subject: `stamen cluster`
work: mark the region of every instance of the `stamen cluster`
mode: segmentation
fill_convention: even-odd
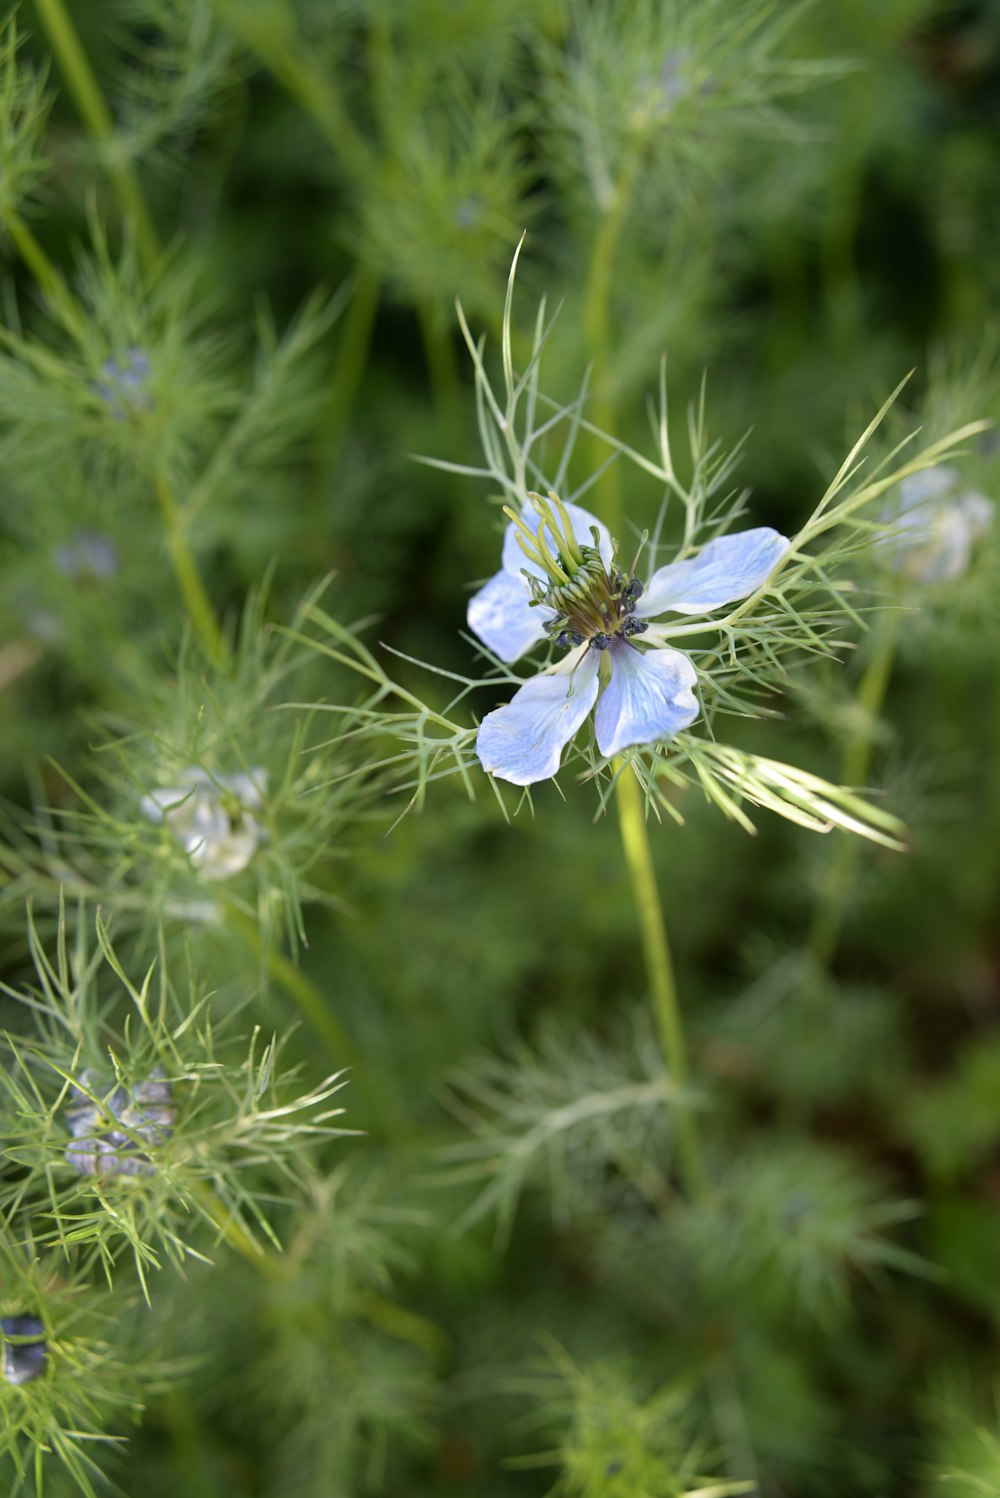
[[[608,564],[601,552],[598,530],[592,529],[593,546],[578,540],[562,502],[552,493],[547,501],[532,493],[530,499],[541,521],[533,532],[522,518],[508,512],[517,525],[520,545],[526,557],[544,576],[524,571],[532,592],[532,605],[554,610],[555,616],[544,627],[559,648],[569,648],[586,644],[599,651],[607,650],[615,637],[625,640],[648,629],[648,623],[635,614],[636,605],[643,592],[643,582],[632,573]]]
[[[648,623],[635,614],[636,603],[643,593],[642,580],[618,570],[607,570],[596,548],[582,547],[587,565],[577,573],[566,588],[550,586],[543,601],[557,612],[557,617],[545,626],[559,648],[569,648],[586,642],[597,651],[607,650],[614,637],[626,639],[647,629]]]

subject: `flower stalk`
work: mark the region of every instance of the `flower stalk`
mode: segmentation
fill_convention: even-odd
[[[108,108],[66,9],[63,0],[35,0],[35,5],[85,126],[96,141],[114,147],[114,124]],[[149,269],[158,259],[160,251],[156,232],[138,180],[127,160],[111,158],[108,165],[109,173],[124,216],[134,228],[137,249],[144,268]]]
[[[229,647],[215,614],[201,578],[185,532],[182,513],[168,480],[161,473],[156,476],[155,489],[163,523],[168,553],[191,624],[215,665],[223,665],[229,660]]]
[[[314,1032],[322,1038],[338,1065],[356,1067],[359,1059],[356,1050],[320,994],[307,976],[286,957],[262,938],[256,924],[231,901],[225,900],[226,919],[231,929],[261,961],[269,974],[295,1003]]]
[[[595,365],[594,401],[591,416],[592,423],[612,438],[618,433],[611,374],[608,365],[610,350],[610,303],[616,257],[633,196],[640,158],[639,150],[633,149],[627,157],[593,243],[588,269],[584,308],[584,325],[590,357]],[[621,528],[621,489],[613,464],[602,480],[602,507],[611,530],[618,533]],[[595,437],[596,467],[607,462],[607,442]]]
[[[615,791],[621,837],[638,916],[641,939],[656,1028],[663,1054],[673,1082],[681,1089],[686,1085],[689,1073],[686,1043],[665,920],[661,905],[638,781],[623,760],[615,761]],[[707,1184],[694,1117],[688,1108],[680,1107],[675,1116],[679,1160],[684,1182],[692,1199],[704,1195]]]
[[[898,613],[890,613],[881,620],[872,655],[861,679],[856,700],[859,717],[858,725],[846,747],[840,780],[842,784],[851,788],[861,788],[869,770],[875,738],[874,727],[885,698],[892,672],[898,637]],[[808,940],[808,949],[818,964],[828,968],[836,952],[847,898],[857,870],[861,846],[860,839],[845,836],[838,842],[834,856],[827,868],[822,896],[814,916]]]

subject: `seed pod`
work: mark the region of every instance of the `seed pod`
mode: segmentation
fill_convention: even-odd
[[[176,1115],[170,1087],[158,1069],[131,1089],[116,1085],[100,1107],[79,1088],[75,1088],[65,1116],[74,1142],[66,1147],[66,1161],[82,1175],[148,1176],[154,1172],[154,1165],[138,1143],[140,1139],[152,1146],[160,1146],[170,1137]],[[100,1094],[101,1088],[91,1071],[84,1071],[79,1079],[91,1093]]]
[[[48,1355],[48,1347],[43,1335],[44,1329],[42,1321],[37,1317],[29,1315],[18,1315],[0,1319],[0,1372],[7,1383],[22,1384],[37,1378],[44,1370]],[[19,1339],[12,1342],[9,1338]]]

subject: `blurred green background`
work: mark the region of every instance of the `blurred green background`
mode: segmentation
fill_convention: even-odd
[[[419,465],[414,454],[478,463],[474,393],[454,298],[496,366],[507,269],[526,229],[515,300],[516,358],[525,359],[540,298],[559,313],[545,354],[543,388],[567,402],[592,368],[592,419],[642,446],[663,353],[678,441],[706,376],[709,432],[727,448],[749,433],[738,470],[754,523],[794,531],[883,400],[911,369],[890,434],[1000,416],[995,310],[1000,280],[1000,6],[914,0],[701,0],[90,0],[20,6],[3,102],[4,346],[0,366],[1,780],[8,831],[2,930],[8,982],[25,982],[24,893],[50,916],[58,868],[40,808],[77,806],[67,776],[100,801],[105,787],[94,745],[195,711],[176,656],[187,627],[153,489],[168,472],[209,598],[228,630],[266,576],[265,617],[283,622],[319,576],[335,572],[324,605],[367,639],[459,673],[475,673],[464,602],[497,564],[500,527],[481,483]],[[400,800],[375,792],[330,820],[309,877],[301,966],[353,1042],[356,1078],[339,1098],[358,1137],[331,1142],[309,1167],[312,1186],[277,1207],[285,1270],[269,1278],[222,1246],[206,1265],[156,1275],[151,1311],[128,1310],[176,1374],[148,1396],[145,1420],[101,1465],[127,1495],[666,1495],[696,1490],[695,1472],[749,1479],[774,1498],[826,1495],[1000,1494],[996,1337],[1000,1311],[1000,900],[1000,562],[994,536],[958,583],[910,600],[864,778],[909,827],[905,855],[863,847],[850,866],[838,942],[825,964],[805,952],[841,834],[818,837],[762,816],[752,839],[692,793],[651,839],[674,946],[713,1192],[694,1205],[674,1191],[668,1109],[633,1100],[567,1125],[559,1111],[657,1076],[634,909],[615,826],[571,780],[508,826],[491,795],[445,781],[387,837]],[[856,632],[843,662],[804,674],[772,721],[735,724],[735,741],[839,781],[872,644]],[[172,934],[223,1002],[246,1001],[245,1020],[288,1030],[296,1009],[250,957],[195,923]],[[652,526],[661,494],[614,467],[591,491]],[[47,306],[21,226],[72,290],[77,332]],[[95,400],[110,363],[140,352],[151,369],[139,395]],[[968,487],[998,496],[996,442],[986,433],[959,462]],[[69,21],[104,101],[87,105],[60,20]],[[448,699],[442,682],[399,660],[394,674],[437,704]],[[110,571],[64,552],[95,532],[114,548]],[[310,1079],[329,1069],[304,1025],[289,1042]],[[356,690],[315,663],[304,700]],[[455,1231],[490,1180],[507,1206]],[[113,848],[88,887],[114,906]],[[123,941],[144,962],[150,933],[124,913]],[[582,442],[573,464],[576,484],[607,451]],[[52,99],[47,121],[24,79]]]

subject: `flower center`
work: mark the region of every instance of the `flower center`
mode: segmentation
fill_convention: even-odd
[[[533,493],[528,496],[540,520],[536,529],[508,508],[506,512],[517,527],[519,543],[527,559],[545,575],[541,578],[534,572],[524,572],[532,592],[532,604],[552,609],[556,616],[544,625],[547,633],[561,649],[586,644],[599,651],[607,650],[615,638],[624,640],[649,628],[634,612],[644,584],[635,575],[605,561],[600,550],[598,530],[592,527],[593,546],[578,541],[565,507],[554,493],[546,500]]]

